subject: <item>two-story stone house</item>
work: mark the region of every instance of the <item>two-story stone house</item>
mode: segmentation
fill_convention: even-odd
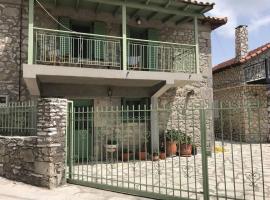
[[[223,122],[224,136],[225,139],[229,139],[245,141],[267,141],[269,136],[268,125],[268,113],[267,108],[269,104],[268,90],[269,78],[270,45],[269,43],[250,51],[248,49],[248,29],[246,25],[242,25],[235,28],[235,58],[229,60],[219,64],[213,68],[214,101],[217,105],[225,107],[232,106],[241,107],[241,110],[237,109],[235,113],[216,113],[215,118],[216,122],[216,134],[219,134],[221,124],[220,120],[221,116],[227,122]],[[263,109],[255,109],[256,106]],[[255,130],[261,129],[261,133]]]
[[[31,0],[27,1],[11,0],[0,0],[0,26],[1,30],[0,37],[0,73],[0,88],[1,102],[29,100],[39,97],[52,97],[65,98],[74,102],[76,109],[91,107],[95,108],[117,106],[126,108],[130,105],[139,106],[166,106],[170,108],[175,105],[181,108],[189,106],[200,106],[201,102],[209,103],[213,101],[211,54],[211,31],[226,23],[226,18],[205,17],[205,13],[213,8],[214,4],[181,0],[142,0],[138,1],[100,0]],[[149,131],[156,136],[167,127],[158,125],[158,118],[164,117],[151,112],[149,116]],[[105,121],[95,116],[93,124],[97,127],[104,125]],[[124,123],[127,129],[131,126],[133,135],[139,127],[128,123]],[[195,129],[199,130],[199,120],[196,121]],[[170,118],[174,113],[171,114],[165,118]],[[158,145],[158,135],[155,140]],[[211,130],[211,124],[207,127]]]

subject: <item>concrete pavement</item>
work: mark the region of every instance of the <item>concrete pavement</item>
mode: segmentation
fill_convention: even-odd
[[[0,200],[149,200],[149,199],[133,196],[127,195],[106,191],[96,189],[92,188],[79,186],[75,185],[70,185],[68,184],[62,187],[51,190],[46,189],[33,186],[18,182],[13,181],[0,177]]]

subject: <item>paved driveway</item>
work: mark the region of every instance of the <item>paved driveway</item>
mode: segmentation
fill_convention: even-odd
[[[0,177],[0,200],[88,200],[92,199],[97,200],[147,200],[146,198],[142,198],[138,197],[115,193],[107,191],[99,190],[91,188],[73,185],[66,185],[62,187],[53,190],[49,190],[42,188],[31,186],[23,183],[11,181],[4,178]]]

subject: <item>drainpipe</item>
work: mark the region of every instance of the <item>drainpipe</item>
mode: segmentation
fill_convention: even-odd
[[[168,84],[166,84],[159,89],[151,98],[152,111],[151,112],[151,138],[152,148],[153,152],[157,152],[159,149],[159,125],[158,112],[156,108],[158,107],[158,98],[163,94],[169,89],[173,87],[174,84],[170,83]]]

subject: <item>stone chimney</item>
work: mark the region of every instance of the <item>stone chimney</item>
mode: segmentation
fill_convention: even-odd
[[[236,55],[235,56],[237,61],[239,61],[244,57],[247,55],[248,51],[248,29],[247,25],[239,25],[239,26],[235,28],[235,51]]]

